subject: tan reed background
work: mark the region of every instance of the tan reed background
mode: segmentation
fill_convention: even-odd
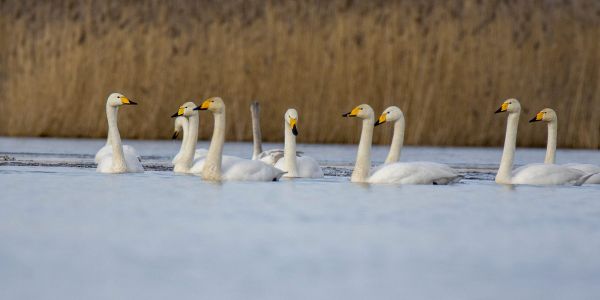
[[[300,142],[357,142],[360,122],[340,117],[359,103],[370,103],[379,114],[387,105],[399,105],[407,117],[407,143],[421,145],[469,145],[498,146],[502,144],[506,117],[492,114],[505,98],[518,97],[525,108],[519,133],[519,145],[540,146],[546,142],[545,126],[525,122],[543,107],[554,107],[559,113],[559,146],[600,148],[600,0],[553,1],[241,1],[64,1],[0,0],[0,135],[24,136],[104,137],[107,129],[104,108],[106,96],[113,91],[119,91],[140,103],[138,107],[124,107],[120,114],[120,131],[125,138],[168,138],[172,132],[172,121],[169,117],[181,103],[193,99],[198,105],[203,98],[220,95],[228,105],[228,140],[251,140],[249,104],[252,99],[261,100],[263,137],[269,141],[282,141],[283,113],[288,106],[299,109]],[[208,138],[212,127],[212,117],[201,112],[201,138]],[[376,129],[375,143],[389,142],[391,126]]]

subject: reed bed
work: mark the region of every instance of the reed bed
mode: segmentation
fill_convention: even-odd
[[[341,118],[341,114],[361,103],[370,103],[378,114],[388,105],[397,105],[404,111],[407,121],[406,143],[417,145],[500,146],[503,140],[506,116],[493,115],[495,110],[508,96],[520,99],[524,109],[518,143],[523,146],[542,146],[546,138],[545,126],[525,122],[543,107],[556,108],[559,118],[559,147],[600,148],[600,2],[593,0],[554,1],[274,1],[64,1],[0,0],[0,135],[23,136],[105,137],[107,129],[104,107],[106,96],[113,91],[120,91],[141,105],[120,109],[120,131],[124,138],[163,139],[172,135],[172,121],[169,117],[181,103],[191,100],[199,104],[202,99],[218,94],[228,103],[228,140],[251,140],[249,104],[255,99],[261,102],[263,139],[269,141],[283,141],[283,114],[289,106],[299,110],[299,142],[353,143],[358,140],[360,122]],[[212,116],[201,112],[201,138],[208,138],[212,129]],[[375,143],[389,143],[391,126],[376,127]]]

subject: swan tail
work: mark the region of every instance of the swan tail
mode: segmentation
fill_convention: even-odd
[[[600,173],[589,173],[591,174],[587,174],[581,177],[576,181],[574,185],[576,186],[580,186],[585,183],[588,179],[597,174],[600,174]]]

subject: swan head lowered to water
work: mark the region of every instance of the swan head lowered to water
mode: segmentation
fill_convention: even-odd
[[[119,93],[114,93],[110,94],[107,100],[107,103],[109,106],[116,107],[124,105],[137,105],[137,103],[131,100],[123,95]]]
[[[380,116],[377,121],[374,125],[377,126],[386,122],[393,122],[402,119],[404,119],[404,116],[402,112],[399,107],[393,106],[391,106],[384,110],[384,111]]]
[[[296,110],[292,108],[291,108],[286,111],[284,118],[286,123],[290,126],[290,127],[294,136],[297,136],[298,134],[297,128],[298,114]]]
[[[544,108],[544,109],[537,113],[536,116],[529,120],[530,124],[532,122],[542,121],[547,122],[557,121],[557,116],[556,112],[552,109],[548,108]]]

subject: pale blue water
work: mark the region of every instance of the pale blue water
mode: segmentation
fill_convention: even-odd
[[[151,171],[141,174],[111,175],[99,174],[89,167],[95,152],[104,142],[99,140],[0,139],[0,156],[7,155],[15,161],[0,161],[0,299],[407,299],[598,299],[600,289],[600,186],[565,187],[499,186],[490,180],[489,170],[497,164],[500,149],[452,148],[406,148],[402,160],[428,160],[448,163],[466,170],[476,170],[471,178],[453,186],[372,186],[353,184],[342,174],[319,180],[299,180],[270,183],[206,183],[194,176],[173,175],[170,171]],[[326,165],[351,166],[356,146],[302,145],[301,149]],[[179,145],[168,141],[130,142],[154,166],[164,166]],[[559,151],[559,162],[579,162],[600,163],[599,151]],[[516,154],[519,164],[543,160],[543,149],[527,149]],[[250,154],[249,144],[230,144],[225,151],[232,154]],[[386,148],[375,148],[376,161],[384,160]]]

